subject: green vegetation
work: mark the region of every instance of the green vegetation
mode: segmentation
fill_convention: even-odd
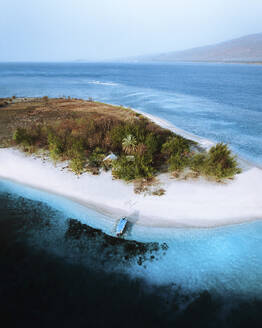
[[[176,136],[176,135],[169,138],[168,139],[163,145],[162,148],[162,152],[168,155],[182,154],[184,156],[190,153],[190,142],[188,142],[188,140],[180,136]]]
[[[77,174],[81,174],[84,170],[85,162],[86,162],[84,157],[77,157],[79,156],[76,157],[72,159],[71,160],[69,166],[73,172],[75,172]]]
[[[22,128],[18,128],[13,135],[13,141],[17,144],[21,145],[22,146],[24,151],[27,151],[32,152],[34,149],[33,145],[36,143],[37,139],[37,135],[32,131],[27,131],[26,129]]]
[[[27,140],[28,138],[26,129],[18,128],[15,132],[13,136],[13,140],[16,142],[14,143],[21,144],[26,142],[27,144]]]
[[[220,143],[213,147],[208,152],[202,151],[196,151],[196,143],[175,134],[158,126],[139,114],[134,113],[128,109],[119,108],[120,113],[109,116],[103,113],[103,104],[89,101],[83,105],[98,106],[102,114],[98,115],[96,110],[88,117],[83,114],[79,115],[73,114],[65,118],[57,120],[51,118],[53,114],[49,112],[50,120],[21,127],[17,127],[13,135],[13,144],[21,146],[24,151],[35,152],[41,150],[48,151],[52,160],[56,162],[67,160],[69,164],[69,168],[77,174],[89,171],[97,175],[102,167],[106,170],[111,168],[114,177],[128,181],[142,178],[149,179],[159,172],[171,171],[176,177],[187,168],[195,175],[202,175],[219,181],[231,177],[240,172],[235,158],[225,144]],[[104,158],[111,152],[117,155],[117,160],[104,162]],[[51,103],[55,100],[45,97],[42,101]],[[69,104],[75,101],[68,99]],[[36,109],[27,112],[32,114]],[[44,105],[47,110],[49,105]],[[56,115],[61,115],[58,111]],[[122,115],[127,115],[123,119]]]
[[[208,153],[206,160],[205,173],[208,176],[212,176],[218,179],[222,179],[229,178],[233,177],[236,174],[241,172],[239,168],[235,157],[231,155],[231,151],[228,149],[227,145],[222,143],[218,143],[216,146],[212,147]]]
[[[120,156],[118,160],[114,161],[113,166],[113,175],[117,178],[123,179],[127,181],[128,181],[140,178],[148,178],[152,177],[155,170],[153,166],[152,165],[152,161],[144,156],[141,156],[137,155],[132,157],[130,156],[122,156],[124,155]]]
[[[50,132],[48,135],[47,139],[50,155],[51,158],[55,161],[59,160],[60,158],[63,154],[65,149],[65,145],[64,144],[61,136],[57,135],[53,132]]]
[[[193,156],[192,157],[190,163],[190,167],[192,170],[193,171],[199,174],[203,173],[204,171],[205,164],[206,158],[206,153],[198,153]]]
[[[239,167],[236,159],[231,153],[226,144],[218,143],[217,145],[212,147],[209,151],[204,162],[204,175],[212,177],[218,180],[226,179],[227,178],[232,178],[236,174],[242,173]]]
[[[174,171],[179,172],[183,171],[189,164],[190,162],[190,157],[192,157],[192,153],[190,149],[191,144],[188,141],[188,140],[180,136],[176,136],[169,137],[167,141],[162,145],[162,153],[166,155],[167,156],[167,160],[168,166],[169,171],[174,172]]]
[[[90,167],[96,168],[100,168],[102,166],[103,162],[103,160],[105,157],[106,156],[102,149],[98,147],[96,147],[96,148],[91,154],[88,158],[88,162]]]
[[[223,143],[219,143],[212,147],[208,152],[195,154],[190,161],[190,167],[193,171],[197,173],[214,179],[218,181],[229,178],[233,178],[237,174],[241,173],[241,169],[238,166],[237,160],[231,153],[227,145]]]
[[[125,153],[127,154],[131,154],[135,153],[136,149],[136,143],[137,145],[136,139],[135,137],[130,134],[123,138],[122,145],[122,147]]]
[[[189,164],[190,163],[190,159],[184,155],[177,152],[177,153],[171,155],[169,159],[168,160],[169,167],[169,171],[174,172],[174,171],[179,172],[183,171]]]

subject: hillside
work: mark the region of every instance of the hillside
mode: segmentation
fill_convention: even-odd
[[[143,56],[132,59],[138,61],[159,61],[163,62],[186,61],[202,61],[204,62],[209,61],[236,62],[262,62],[262,33],[250,35],[235,39],[212,45],[194,48],[186,50],[164,53],[156,55],[148,56]]]

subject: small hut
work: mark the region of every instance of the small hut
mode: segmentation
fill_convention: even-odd
[[[103,159],[103,161],[107,161],[111,162],[117,159],[117,156],[115,154],[111,153]]]

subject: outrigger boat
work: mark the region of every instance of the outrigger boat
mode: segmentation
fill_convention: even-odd
[[[116,236],[118,237],[122,235],[123,235],[124,232],[127,224],[128,222],[127,218],[125,217],[124,217],[120,219],[117,225],[116,230]]]

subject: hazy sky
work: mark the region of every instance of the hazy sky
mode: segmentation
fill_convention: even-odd
[[[178,50],[222,41],[248,34],[262,32],[262,0],[0,0],[0,61],[63,61],[80,59],[97,60]]]

